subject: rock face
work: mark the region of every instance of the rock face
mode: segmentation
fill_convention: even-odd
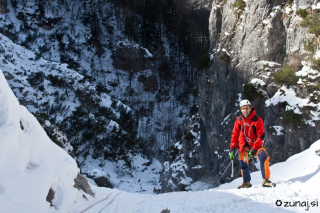
[[[95,183],[99,186],[102,187],[113,188],[113,185],[112,184],[107,177],[102,176],[100,177],[94,178]]]
[[[9,12],[9,11],[7,7],[7,0],[0,0],[0,13],[4,14]]]
[[[143,83],[144,87],[144,91],[148,91],[155,92],[158,88],[158,81],[157,76],[153,74],[153,75],[147,77],[143,75],[141,75],[138,77],[138,81],[142,83]]]
[[[214,50],[213,57],[214,65],[203,72],[200,81],[199,113],[202,121],[201,144],[206,145],[206,151],[203,151],[204,159],[203,163],[209,171],[214,170],[213,175],[223,171],[228,161],[228,150],[234,121],[240,114],[236,105],[241,92],[243,98],[243,84],[247,83],[254,79],[260,79],[263,83],[260,89],[267,92],[261,97],[256,97],[251,100],[259,115],[265,120],[265,145],[270,156],[270,162],[274,163],[285,160],[290,156],[307,148],[320,136],[317,121],[314,126],[308,125],[298,128],[296,124],[284,124],[280,118],[286,106],[279,104],[266,107],[265,101],[273,96],[277,89],[271,77],[279,66],[286,65],[291,66],[300,71],[302,67],[301,61],[306,60],[308,54],[303,47],[303,40],[313,36],[308,33],[308,29],[300,26],[301,18],[292,11],[292,5],[288,5],[285,1],[247,0],[246,8],[242,11],[233,7],[234,0],[225,2],[219,1],[214,1],[210,20],[211,46]],[[299,1],[298,7],[310,7],[312,1]],[[230,58],[230,62],[221,61],[221,56],[226,53]],[[282,132],[276,133],[274,126],[282,126]],[[215,151],[224,157],[220,159],[213,154]],[[220,40],[215,36],[220,31]],[[296,91],[298,96],[303,94]]]
[[[205,180],[214,186],[217,184],[216,180],[221,176],[230,161],[228,156],[231,133],[235,119],[240,115],[238,102],[247,95],[255,108],[258,115],[263,118],[265,126],[265,146],[270,157],[271,164],[285,160],[293,154],[303,151],[319,138],[319,122],[315,118],[312,123],[300,125],[294,122],[284,122],[284,116],[289,109],[299,110],[304,114],[308,109],[301,107],[294,107],[285,101],[270,104],[273,97],[278,94],[281,85],[276,85],[273,81],[273,76],[277,69],[286,65],[293,67],[296,71],[301,70],[303,61],[307,61],[310,53],[304,50],[303,39],[312,39],[316,36],[308,33],[308,29],[299,26],[303,19],[295,13],[298,8],[309,8],[317,1],[294,1],[293,6],[282,0],[246,0],[246,6],[243,10],[233,6],[234,0],[223,1],[219,0],[214,0],[210,17],[210,43],[212,51],[211,57],[213,64],[201,73],[199,84],[200,145],[198,156],[199,162],[189,164],[187,170],[199,165],[197,175],[189,175],[192,179],[191,183],[201,180]],[[306,98],[310,97],[310,91],[304,87],[290,87],[297,97]],[[239,162],[235,162],[235,171],[236,177],[240,176]],[[180,153],[184,152],[189,148],[183,144]],[[220,182],[232,180],[226,175]],[[250,84],[254,91],[250,91],[245,87]]]
[[[50,188],[48,194],[46,198],[46,201],[50,203],[50,206],[53,206],[52,200],[54,199],[54,194],[55,194],[53,190]]]
[[[171,153],[170,153],[172,161],[164,163],[159,182],[159,187],[154,190],[157,193],[163,193],[177,191],[183,191],[190,190],[190,184],[195,180],[202,180],[204,170],[202,169],[201,162],[204,162],[201,146],[199,142],[200,134],[200,118],[198,114],[187,117],[184,126],[185,131],[181,141],[177,142],[171,149]]]
[[[151,56],[149,56],[147,50],[137,47],[135,47],[119,46],[115,51],[112,56],[113,62],[114,67],[121,70],[137,72],[138,71],[144,70],[152,67],[149,60],[147,59]]]
[[[86,193],[90,195],[93,195],[93,192],[92,192],[89,184],[86,178],[80,174],[78,174],[76,178],[74,180],[75,184],[74,187],[80,190],[82,190]]]

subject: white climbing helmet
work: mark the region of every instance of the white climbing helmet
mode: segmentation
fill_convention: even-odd
[[[241,101],[240,104],[240,109],[242,106],[249,105],[251,106],[251,104],[249,100],[245,99]]]

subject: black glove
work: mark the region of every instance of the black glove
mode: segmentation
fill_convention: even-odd
[[[248,160],[250,160],[254,155],[254,154],[258,151],[252,148],[251,149],[248,154]]]
[[[251,149],[250,151],[252,155],[256,154],[257,150],[256,150],[252,148]]]

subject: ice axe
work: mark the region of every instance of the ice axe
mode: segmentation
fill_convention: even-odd
[[[231,178],[235,177],[234,176],[234,160],[231,161],[232,163],[231,167],[232,166]]]
[[[232,167],[231,178],[235,177],[234,176],[234,159],[231,160]],[[239,154],[238,153],[238,150],[237,150],[235,155]]]

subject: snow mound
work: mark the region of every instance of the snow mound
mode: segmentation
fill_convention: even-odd
[[[25,107],[20,105],[17,99],[8,84],[1,70],[0,72],[0,98],[1,102],[0,109],[0,133],[1,137],[0,144],[0,212],[16,213],[23,212],[43,213],[46,212],[70,212],[73,205],[77,200],[85,200],[81,195],[85,194],[74,187],[74,180],[79,172],[76,162],[63,150],[50,140],[36,119]],[[54,192],[54,198],[52,201],[53,207],[50,203],[45,200],[51,188]]]

